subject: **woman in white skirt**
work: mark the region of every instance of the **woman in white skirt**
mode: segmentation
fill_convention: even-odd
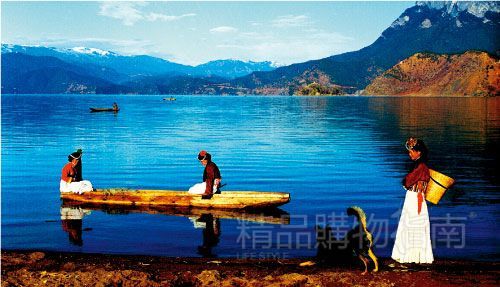
[[[434,259],[433,257],[431,240],[430,235],[430,224],[428,211],[425,199],[425,191],[430,178],[429,169],[426,164],[428,151],[427,148],[422,140],[411,137],[406,142],[406,147],[409,153],[410,158],[414,164],[412,170],[407,174],[403,180],[403,186],[407,190],[403,207],[397,230],[395,242],[391,257],[396,261],[400,263],[432,263]]]
[[[205,167],[203,175],[203,182],[195,185],[189,188],[188,193],[193,194],[197,194],[205,196],[210,196],[216,193],[220,193],[220,189],[221,176],[220,171],[217,165],[213,162],[211,158],[211,154],[203,150],[198,154],[198,159],[203,166]]]
[[[82,193],[92,191],[93,189],[91,182],[87,180],[76,181],[78,177],[77,171],[76,167],[79,162],[81,158],[81,152],[74,152],[68,156],[68,163],[63,167],[61,176],[60,185],[60,192],[70,192],[82,194]]]

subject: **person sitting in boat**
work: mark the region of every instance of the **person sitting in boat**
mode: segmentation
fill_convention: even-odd
[[[80,154],[80,159],[76,165],[75,164],[75,169],[76,173],[73,180],[74,182],[78,182],[83,180],[82,171],[82,159],[81,159],[83,151],[81,150],[83,149],[79,149],[75,152],[79,154]]]
[[[77,176],[77,171],[75,167],[77,166],[81,158],[81,153],[77,152],[68,155],[68,163],[63,167],[62,172],[60,183],[60,192],[72,192],[80,194],[87,192],[94,190],[93,189],[91,182],[87,180],[75,181]]]
[[[200,194],[206,196],[210,196],[216,193],[220,193],[221,175],[219,169],[215,163],[211,159],[211,154],[203,150],[198,154],[198,159],[201,163],[205,167],[203,175],[203,182],[196,184],[190,188],[188,192],[192,194]]]
[[[118,111],[119,109],[119,108],[116,102],[114,102],[113,105],[113,109],[114,111]]]

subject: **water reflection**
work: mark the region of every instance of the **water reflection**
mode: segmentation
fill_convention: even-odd
[[[212,248],[216,246],[219,242],[219,238],[221,234],[220,221],[218,217],[214,217],[214,215],[209,213],[205,213],[198,217],[189,217],[193,224],[195,228],[202,228],[202,239],[203,237],[202,245],[198,246],[198,253],[204,257],[208,258],[212,257],[216,257],[216,255],[212,253]]]
[[[62,229],[69,234],[69,242],[75,245],[79,246],[83,246],[82,231],[82,223],[83,217],[90,214],[92,212],[89,210],[87,210],[80,207],[73,207],[61,206],[60,211],[61,215],[61,219]]]
[[[68,233],[70,243],[80,246],[83,246],[82,231],[82,226],[83,218],[91,213],[91,210],[102,211],[110,215],[124,215],[132,213],[143,213],[155,215],[160,214],[171,216],[181,216],[189,219],[194,229],[202,229],[202,233],[201,243],[197,248],[197,253],[204,257],[218,257],[212,250],[219,243],[222,229],[220,219],[230,219],[254,222],[261,224],[271,224],[286,225],[290,224],[290,214],[278,208],[269,209],[256,212],[252,212],[225,210],[212,210],[192,208],[184,208],[149,206],[124,206],[102,205],[79,203],[68,201],[63,201],[61,208],[62,229]]]

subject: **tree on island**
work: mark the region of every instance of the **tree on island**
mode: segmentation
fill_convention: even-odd
[[[329,86],[318,84],[320,83],[313,82],[313,83],[303,86],[299,87],[299,88],[296,93],[298,95],[313,95],[311,96],[320,95],[339,95],[344,93],[340,86]]]

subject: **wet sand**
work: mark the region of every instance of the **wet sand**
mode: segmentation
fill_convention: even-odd
[[[91,254],[54,252],[16,251],[2,251],[1,266],[1,286],[212,286],[378,286],[463,286],[500,286],[500,262],[484,262],[438,259],[431,265],[411,265],[390,267],[394,262],[387,258],[380,259],[380,272],[361,275],[363,265],[333,266],[319,264],[301,268],[300,263],[312,259],[239,259],[217,258],[190,258]]]

